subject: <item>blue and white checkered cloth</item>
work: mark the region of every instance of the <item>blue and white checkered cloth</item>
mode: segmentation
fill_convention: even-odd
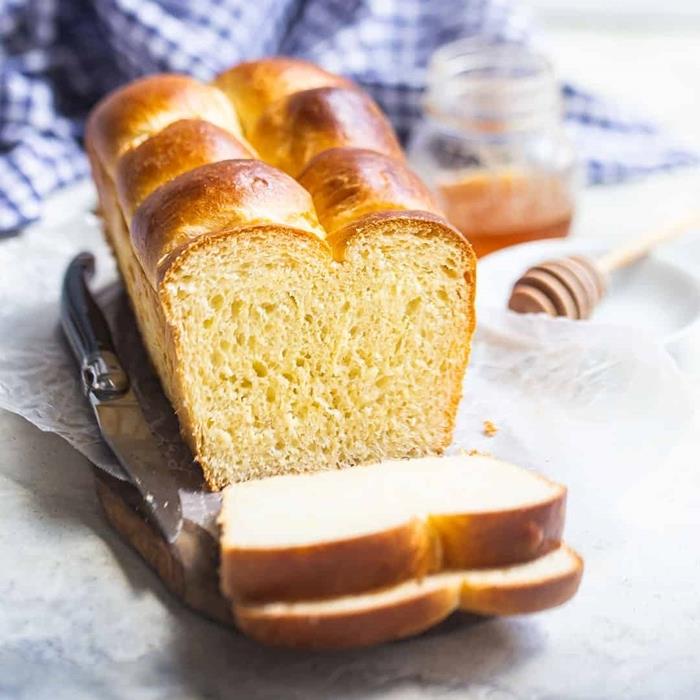
[[[480,35],[493,40],[526,41],[530,31],[523,15],[508,0],[183,0],[0,0],[0,235],[16,231],[39,216],[42,200],[55,190],[88,174],[80,142],[85,115],[93,103],[113,87],[145,74],[164,71],[187,72],[203,80],[242,60],[274,54],[299,56],[321,64],[329,70],[349,76],[369,90],[387,112],[401,136],[406,137],[419,115],[426,63],[435,48],[458,37]],[[676,148],[651,124],[616,112],[609,105],[570,86],[563,87],[567,117],[591,183],[605,183],[696,162],[694,154]]]

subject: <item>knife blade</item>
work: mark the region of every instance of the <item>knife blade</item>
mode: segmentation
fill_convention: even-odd
[[[61,300],[61,326],[80,368],[83,390],[93,408],[102,436],[142,497],[145,513],[170,544],[175,541],[182,528],[182,509],[177,485],[165,468],[158,443],[151,431],[125,371],[116,353],[108,325],[101,310],[90,292],[87,281],[94,273],[94,257],[88,253],[81,253],[69,264],[64,279]]]

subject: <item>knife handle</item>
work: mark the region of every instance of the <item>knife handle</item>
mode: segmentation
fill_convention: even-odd
[[[89,290],[88,281],[95,273],[95,260],[93,255],[83,251],[71,261],[64,276],[61,299],[61,322],[62,328],[81,370],[83,389],[86,395],[94,394],[98,399],[106,399],[124,394],[129,388],[129,381],[116,353],[110,330],[103,313]]]

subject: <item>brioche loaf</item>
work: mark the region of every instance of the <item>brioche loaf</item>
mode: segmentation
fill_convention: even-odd
[[[521,563],[541,556],[560,541],[564,524],[566,488],[525,469],[489,457],[458,455],[391,461],[347,470],[273,477],[230,486],[225,490],[221,514],[221,590],[234,601],[302,600],[359,593],[445,569],[467,569]]]
[[[182,432],[212,488],[256,477],[353,465],[384,459],[440,453],[450,442],[474,321],[474,254],[465,239],[442,218],[425,186],[406,167],[391,128],[369,97],[347,81],[302,61],[270,59],[239,65],[208,86],[181,75],[151,76],[107,95],[90,114],[85,138],[108,239],[114,250],[149,356],[177,413]]]
[[[316,649],[336,649],[366,646],[399,639],[425,631],[458,610],[484,615],[510,615],[535,612],[563,604],[576,593],[582,576],[583,564],[579,556],[564,544],[533,561],[504,568],[469,570],[437,574],[360,595],[309,601],[234,605],[234,614],[238,627],[252,638],[269,645]]]

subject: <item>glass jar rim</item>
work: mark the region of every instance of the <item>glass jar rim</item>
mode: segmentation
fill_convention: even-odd
[[[529,129],[541,124],[561,120],[561,98],[551,63],[546,57],[522,44],[493,41],[479,37],[458,40],[442,46],[432,56],[428,69],[428,82],[425,99],[425,109],[429,115],[466,128],[481,130],[486,125],[500,124],[503,130]]]
[[[501,57],[516,56],[527,59],[531,64],[542,72],[552,73],[552,64],[544,55],[523,43],[510,41],[503,41],[481,36],[463,38],[444,44],[434,51],[429,62],[429,70],[437,70],[460,61],[471,61],[487,54],[491,57]]]

